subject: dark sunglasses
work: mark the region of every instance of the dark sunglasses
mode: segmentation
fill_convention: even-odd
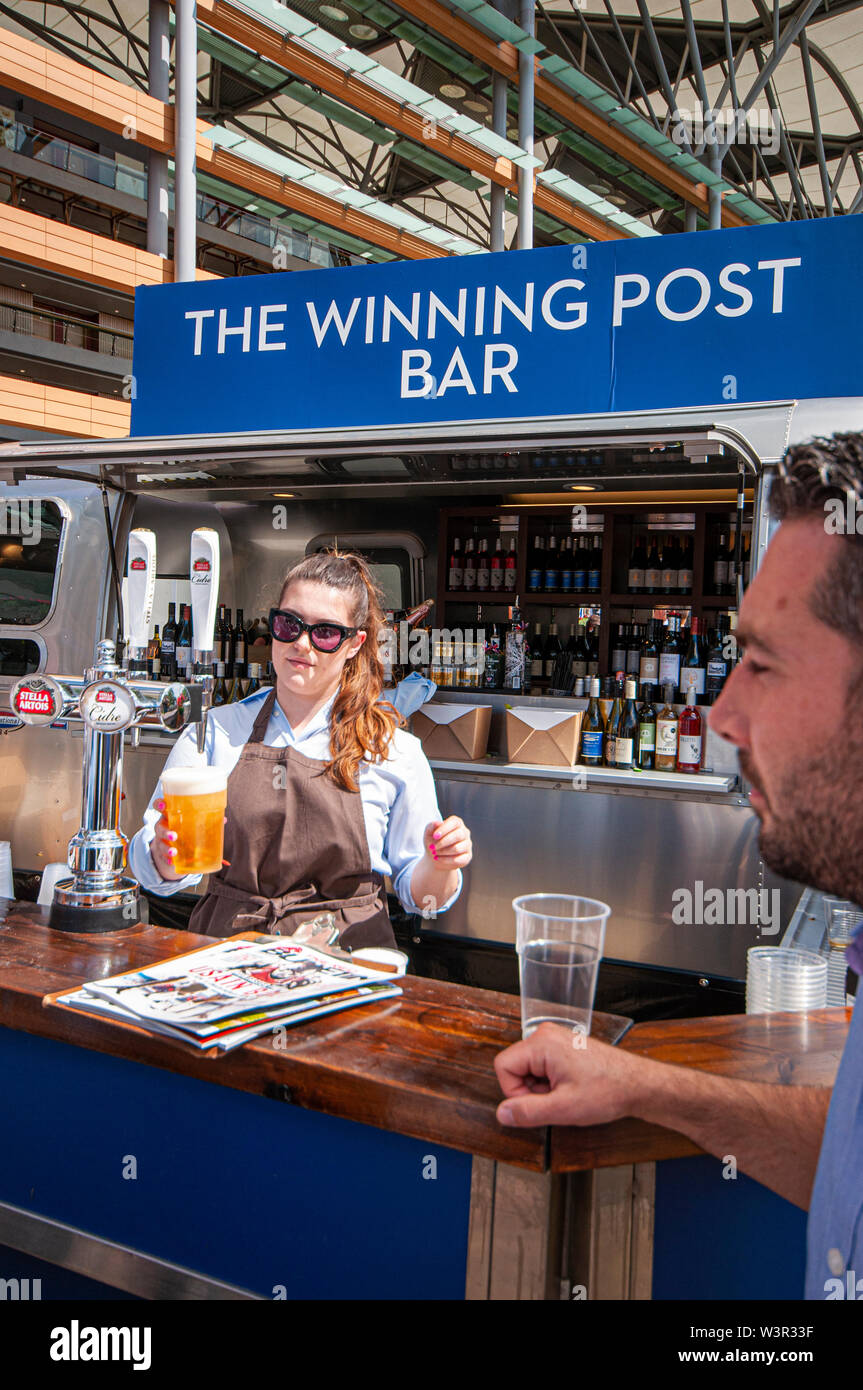
[[[359,629],[328,622],[306,623],[297,615],[289,611],[272,608],[269,614],[269,627],[274,640],[285,643],[295,643],[304,632],[308,633],[312,645],[318,650],[325,653],[333,653],[339,650],[345,641],[354,636]]]

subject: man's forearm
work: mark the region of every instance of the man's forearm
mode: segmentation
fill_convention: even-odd
[[[632,1113],[644,1120],[681,1132],[707,1152],[719,1157],[734,1156],[739,1169],[803,1209],[808,1209],[831,1093],[830,1088],[765,1084],[732,1080],[681,1067],[651,1062],[644,1069],[639,1096]]]

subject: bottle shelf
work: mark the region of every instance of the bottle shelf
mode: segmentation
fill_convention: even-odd
[[[516,594],[512,591],[472,590],[465,591],[445,590],[443,599],[447,602],[492,604],[504,607],[512,606],[515,602]]]
[[[692,607],[693,601],[693,593],[667,592],[658,592],[653,594],[639,593],[630,593],[610,594],[609,603],[614,606],[629,607],[670,607],[676,604],[685,607]],[[695,602],[701,603],[702,599]]]

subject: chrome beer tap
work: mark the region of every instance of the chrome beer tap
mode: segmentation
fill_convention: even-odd
[[[211,702],[213,682],[206,667],[211,649],[220,564],[217,532],[204,527],[193,533],[190,572],[195,620],[201,622],[198,651],[201,670],[190,680],[165,683],[146,680],[146,670],[141,674],[152,612],[156,567],[155,535],[150,531],[134,530],[130,536],[125,608],[129,655],[127,667],[118,666],[114,641],[102,640],[97,646],[95,663],[82,676],[38,675],[22,677],[10,688],[10,710],[26,724],[47,726],[60,721],[84,724],[81,828],[69,843],[68,863],[72,876],[56,883],[48,924],[56,930],[95,933],[131,927],[140,921],[138,883],[126,874],[128,839],[119,827],[124,733],[148,726],[175,732],[197,721],[199,748],[203,751],[206,713]]]

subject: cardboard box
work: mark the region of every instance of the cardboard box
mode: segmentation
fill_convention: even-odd
[[[573,767],[577,758],[583,712],[557,709],[542,709],[523,706],[516,706],[506,710],[505,739],[505,755],[508,762],[565,767]]]
[[[412,716],[412,731],[422,742],[425,754],[430,759],[474,761],[486,755],[492,712],[492,705],[472,705],[457,703],[432,703],[424,706]]]

